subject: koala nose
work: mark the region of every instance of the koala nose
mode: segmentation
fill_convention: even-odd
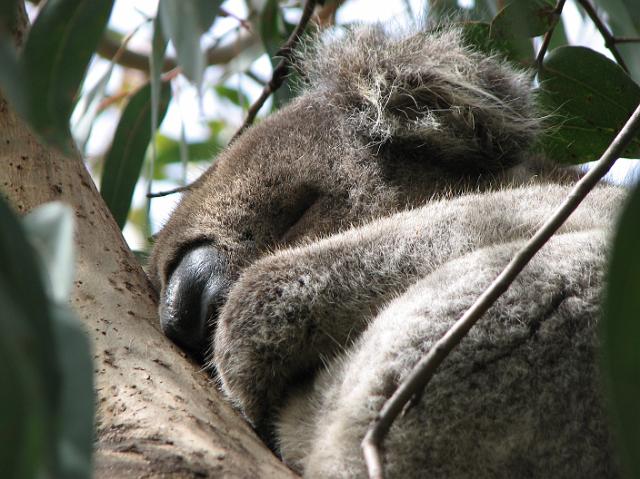
[[[230,283],[226,258],[210,245],[203,245],[192,249],[185,254],[169,278],[162,294],[159,311],[161,327],[166,336],[197,359],[202,360],[206,349],[210,346],[215,320],[229,288]]]

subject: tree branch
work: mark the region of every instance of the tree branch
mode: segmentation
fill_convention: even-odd
[[[559,20],[565,4],[566,0],[558,0],[556,6],[552,12],[554,16],[554,21],[552,25],[549,30],[545,34],[541,46],[536,59],[536,63],[538,66],[538,70],[542,70],[542,62],[547,50],[556,27]]]
[[[167,196],[189,190],[194,183],[189,183],[191,184],[185,185],[167,190],[156,192],[150,192],[146,194],[146,198],[155,198]]]
[[[615,43],[640,43],[640,37],[614,37],[613,39]]]
[[[107,32],[98,46],[96,53],[103,58],[114,61],[121,66],[138,70],[149,73],[149,59],[148,55],[136,52],[129,49],[121,49],[121,45]],[[243,51],[258,43],[259,39],[255,34],[244,30],[238,36],[235,41],[227,45],[211,48],[206,51],[206,57],[207,65],[218,65],[227,63]],[[176,68],[177,64],[174,58],[165,58],[162,70],[167,71]],[[118,58],[115,57],[119,50],[121,50]]]
[[[599,17],[597,12],[588,0],[577,0],[577,2],[584,10],[590,18],[602,36],[605,42],[605,46],[609,49],[617,62],[627,73],[629,72],[628,68],[616,46],[616,40],[602,20]]]
[[[419,396],[430,380],[438,367],[450,352],[462,339],[470,329],[507,289],[532,258],[561,226],[598,182],[609,170],[635,136],[640,130],[640,104],[633,114],[596,164],[575,186],[566,199],[554,213],[514,257],[502,272],[476,301],[416,365],[409,375],[400,385],[389,400],[384,404],[380,412],[369,428],[362,442],[362,447],[370,479],[383,479],[383,470],[380,447],[394,420],[414,397]]]
[[[316,0],[306,0],[305,5],[300,20],[288,39],[276,54],[276,57],[281,57],[281,59],[276,67],[273,71],[271,79],[264,88],[259,97],[250,108],[243,124],[231,139],[230,144],[241,135],[253,122],[259,110],[264,104],[269,96],[281,86],[288,72],[292,52],[310,19],[315,9]]]

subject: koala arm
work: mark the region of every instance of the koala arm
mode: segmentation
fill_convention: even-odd
[[[257,262],[246,270],[231,290],[218,322],[214,340],[213,366],[217,369],[223,390],[255,427],[268,427],[268,419],[279,407],[288,388],[303,379],[353,343],[375,315],[384,305],[442,264],[482,247],[527,238],[559,204],[568,192],[566,187],[555,185],[542,185],[468,196],[432,203],[424,207],[394,215],[305,246],[283,250]],[[622,195],[614,188],[603,188],[596,191],[563,227],[563,232],[600,228],[609,223]]]
[[[599,387],[596,356],[598,300],[606,256],[604,232],[594,230],[557,235],[543,248],[506,292],[443,363],[421,400],[405,415],[397,420],[384,443],[386,477],[549,477],[585,477],[612,477],[607,433],[602,409],[595,404]],[[487,287],[526,240],[487,247],[446,263],[411,286],[403,295],[393,300],[378,314],[346,356],[324,370],[311,386],[291,395],[278,422],[281,452],[286,462],[303,469],[307,478],[334,478],[367,477],[359,442],[385,401],[420,359]],[[300,427],[301,423],[313,425],[307,430]]]

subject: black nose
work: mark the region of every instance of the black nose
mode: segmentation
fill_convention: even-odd
[[[190,250],[182,258],[168,280],[162,294],[159,311],[161,326],[165,334],[173,341],[197,359],[202,360],[205,352],[210,345],[216,318],[230,285],[226,258],[210,245],[203,245]]]

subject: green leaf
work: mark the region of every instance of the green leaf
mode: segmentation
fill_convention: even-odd
[[[555,22],[556,16],[554,12],[555,4],[554,0],[512,0],[503,8],[499,11],[491,23],[494,34],[499,34],[505,36],[532,37],[544,34]]]
[[[160,102],[161,78],[161,73],[167,45],[167,40],[162,29],[162,25],[158,17],[155,17],[153,24],[152,53],[150,57],[150,74],[151,96],[151,134],[154,134],[158,127],[158,117]],[[152,166],[155,159],[155,147],[152,153]]]
[[[12,106],[22,117],[26,117],[28,112],[25,96],[23,74],[21,66],[18,61],[12,41],[7,37],[0,35],[0,65],[3,65],[0,69],[0,89],[2,93]]]
[[[3,477],[19,478],[60,477],[72,479],[89,479],[92,473],[91,459],[93,440],[93,369],[88,340],[67,304],[73,267],[72,240],[72,209],[60,203],[47,204],[36,209],[23,220],[24,229],[0,197],[0,312],[0,382],[0,436],[3,446],[0,450]],[[46,296],[41,280],[47,273],[52,283],[50,291],[58,297]],[[42,268],[48,267],[48,272],[38,268],[36,257],[40,255]],[[34,252],[30,244],[37,245]]]
[[[211,122],[212,134],[208,140],[203,142],[186,143],[187,155],[190,162],[198,162],[205,161],[209,162],[225,147],[219,135],[221,129],[225,126],[221,123]],[[161,179],[165,177],[161,173],[164,166],[171,163],[177,163],[181,161],[180,142],[159,134],[156,138],[157,157],[156,162],[156,167],[154,174],[154,179]]]
[[[617,447],[623,464],[626,468],[630,478],[640,477],[640,454],[638,454],[640,442],[640,409],[637,404],[640,399],[640,317],[640,251],[637,246],[640,235],[640,188],[636,188],[624,209],[614,241],[608,274],[608,279],[603,310],[603,319],[601,326],[603,350],[602,359],[602,366],[609,399],[610,413],[618,440]]]
[[[499,53],[508,58],[511,51],[511,47],[507,41],[499,37],[493,37],[491,34],[491,27],[489,23],[483,22],[464,22],[460,24],[465,43],[484,53],[489,54]]]
[[[139,177],[151,136],[151,87],[148,83],[132,96],[124,110],[116,130],[113,142],[106,156],[100,190],[103,197],[120,227],[124,227],[136,183]],[[161,88],[158,123],[164,118],[170,99],[170,87],[169,83],[163,83]]]
[[[618,65],[604,56],[588,48],[566,46],[555,49],[546,56],[540,76],[541,85],[540,100],[546,111],[552,115],[553,126],[543,140],[542,146],[546,154],[560,163],[573,164],[597,160],[640,102],[640,87],[631,80]],[[624,152],[624,156],[635,157],[640,156],[640,141],[637,137]]]
[[[177,61],[182,68],[184,75],[200,87],[205,66],[205,56],[200,44],[200,38],[208,30],[218,14],[222,0],[161,0],[159,6],[158,13],[165,35],[170,38],[176,51]]]
[[[18,6],[18,0],[3,0],[0,4],[0,37],[5,35],[8,39],[12,31],[15,27],[17,18]]]
[[[94,439],[93,434],[94,400],[92,356],[88,341],[81,325],[69,307],[65,304],[51,304],[51,310],[54,320],[54,329],[58,350],[58,361],[62,375],[62,387],[58,415],[60,427],[56,443],[60,476],[70,479],[89,479],[92,475],[92,465],[91,458]]]
[[[44,4],[31,29],[21,59],[21,66],[24,76],[27,106],[26,118],[32,127],[42,138],[68,152],[71,144],[69,121],[76,96],[83,79],[86,69],[105,27],[112,8],[113,0],[50,0]]]
[[[491,23],[491,36],[500,40],[505,46],[508,51],[507,57],[512,60],[523,63],[530,62],[533,58],[533,43],[529,38],[544,34],[555,22],[556,16],[554,12],[555,2],[548,0],[513,0],[500,10]]]
[[[4,477],[34,477],[34,471],[48,471],[48,477],[56,477],[56,469],[54,449],[56,429],[55,413],[59,405],[60,375],[56,359],[57,353],[50,313],[35,255],[17,219],[0,197],[0,311],[0,382],[0,440],[3,446],[0,450],[0,464],[2,464]],[[12,469],[17,475],[11,474]]]
[[[229,87],[225,85],[215,85],[214,89],[217,95],[228,100],[235,105],[241,108],[247,109],[250,106],[247,97],[243,94],[241,90]]]
[[[38,207],[31,211],[23,220],[23,225],[31,244],[37,252],[42,264],[41,270],[45,273],[45,283],[48,287],[49,297],[60,303],[68,302],[73,284],[74,272],[74,244],[73,239],[74,219],[72,210],[65,204],[58,202],[51,202]]]
[[[46,439],[51,433],[51,425],[47,418],[48,409],[45,394],[39,381],[38,365],[24,348],[24,343],[16,341],[17,335],[14,329],[14,323],[19,325],[28,324],[29,320],[25,313],[9,293],[10,288],[6,283],[10,278],[0,277],[0,307],[2,311],[0,318],[0,379],[2,386],[0,390],[0,440],[4,446],[0,450],[3,477],[28,478],[36,478],[39,471],[46,468],[44,463],[49,455],[49,466],[51,466],[51,451],[46,450],[47,444]]]

